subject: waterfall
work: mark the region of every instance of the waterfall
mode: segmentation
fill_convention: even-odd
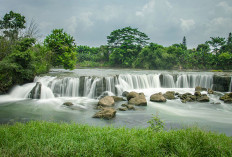
[[[104,93],[108,93],[110,95],[121,95],[125,91],[138,90],[142,89],[157,88],[195,88],[196,86],[200,86],[206,88],[210,88],[213,83],[213,75],[207,74],[200,74],[196,73],[190,74],[175,74],[173,75],[165,73],[166,74],[122,74],[114,76],[107,76],[103,77],[89,76],[67,77],[50,77],[52,76],[35,77],[33,84],[22,86],[24,90],[17,88],[14,93],[18,97],[22,97],[27,98],[31,91],[35,86],[36,82],[40,82],[42,84],[41,89],[41,93],[40,98],[47,99],[45,98],[62,97],[81,97],[96,98]],[[231,78],[230,88],[231,92],[232,79]]]
[[[162,87],[167,88],[175,88],[175,85],[173,76],[169,74],[165,74],[161,76],[163,76],[162,85],[163,83]]]

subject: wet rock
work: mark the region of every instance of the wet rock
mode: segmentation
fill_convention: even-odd
[[[166,98],[163,96],[161,92],[159,93],[157,93],[150,96],[150,101],[157,102],[166,102]]]
[[[120,111],[127,111],[129,109],[126,107],[121,107],[117,109]]]
[[[218,91],[225,92],[229,91],[229,87],[231,80],[231,76],[222,76],[214,75],[213,78],[213,85],[212,89],[215,91]]]
[[[197,86],[196,88],[195,86],[195,91],[201,91],[199,92],[203,91],[207,91],[207,89],[199,86]]]
[[[192,95],[188,97],[190,98],[194,101],[196,101],[197,97],[195,95]]]
[[[40,99],[41,97],[41,90],[42,84],[39,82],[36,83],[36,84],[30,92],[28,96],[28,98],[35,99]]]
[[[132,98],[129,100],[129,104],[132,104],[138,106],[147,106],[147,102],[144,94],[142,93],[139,94],[139,95],[133,98]]]
[[[193,96],[192,95],[191,93],[184,93],[186,94],[182,94],[180,97],[180,99],[185,99],[189,97],[189,96]]]
[[[230,93],[228,93],[220,97],[219,99],[224,101],[226,103],[232,103],[232,92]]]
[[[167,91],[163,96],[167,99],[172,100],[170,99],[175,99],[175,92],[173,91]]]
[[[115,102],[123,101],[127,101],[122,98],[122,97],[112,96]]]
[[[197,91],[193,94],[197,97],[200,97],[201,96],[201,92],[199,91]]]
[[[114,97],[109,96],[105,96],[105,97],[99,100],[98,105],[99,106],[106,107],[110,107],[114,106],[115,102],[113,98]]]
[[[197,100],[199,102],[209,102],[209,97],[204,95],[205,96],[198,97]]]
[[[127,96],[129,93],[130,92],[124,91],[122,94],[123,97],[127,97]]]
[[[125,107],[129,110],[135,110],[135,109],[134,105],[124,104],[120,105],[123,107]]]
[[[112,108],[103,108],[102,110],[96,113],[93,117],[93,118],[97,118],[110,119],[114,118],[116,115],[116,110]]]
[[[75,105],[71,102],[67,102],[63,103],[64,106],[68,106],[69,107]]]
[[[127,105],[128,110],[135,110],[135,109],[134,105]]]
[[[139,94],[135,92],[131,92],[127,94],[127,98],[128,102],[131,98],[134,98],[138,96],[139,96]]]
[[[214,94],[214,91],[212,89],[208,88],[208,94]]]

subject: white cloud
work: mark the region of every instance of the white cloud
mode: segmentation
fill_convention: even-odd
[[[224,10],[230,13],[232,13],[232,7],[228,5],[228,3],[224,1],[222,2],[221,2],[217,5],[223,8],[224,9],[226,9]]]
[[[140,16],[144,17],[147,13],[150,13],[154,11],[155,4],[155,0],[150,0],[147,4],[146,3],[140,11],[136,11],[136,16]]]
[[[83,12],[79,15],[81,16],[78,16],[78,21],[85,27],[90,27],[94,25],[93,20],[91,20],[92,14],[93,16],[92,12],[88,11],[89,12]]]
[[[183,31],[188,31],[192,29],[193,27],[194,29],[195,21],[193,19],[189,19],[185,20],[181,18],[180,20],[181,24],[180,22],[181,28]]]
[[[208,23],[207,26],[207,31],[205,31],[209,34],[220,34],[220,32],[223,32],[221,31],[228,33],[231,31],[232,25],[232,20],[231,18],[217,17],[219,18],[215,18]]]
[[[173,7],[169,1],[165,1],[166,5],[170,8],[174,8]]]

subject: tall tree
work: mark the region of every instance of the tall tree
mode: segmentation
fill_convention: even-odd
[[[76,62],[76,54],[74,50],[76,46],[74,42],[75,41],[73,37],[68,34],[61,29],[54,29],[50,35],[48,35],[44,41],[44,45],[47,47],[54,53],[53,58],[53,66],[57,66],[62,65],[66,69],[74,69]]]
[[[184,35],[182,44],[186,47],[187,47],[186,38]]]
[[[11,11],[7,14],[6,13],[2,20],[0,20],[0,28],[2,31],[5,37],[7,37],[11,40],[15,40],[18,39],[19,33],[19,31],[26,28],[25,26],[26,20],[25,22],[25,17],[18,13],[13,13],[15,12]]]
[[[230,31],[227,41],[227,45],[232,44],[232,35]]]
[[[107,37],[108,45],[111,47],[119,47],[124,46],[128,48],[135,45],[146,46],[144,45],[148,44],[147,40],[149,40],[148,36],[144,33],[137,30],[139,29],[134,29],[130,27],[126,27],[124,28],[115,30],[108,36]]]

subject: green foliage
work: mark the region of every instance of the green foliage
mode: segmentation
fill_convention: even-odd
[[[206,44],[207,44],[211,45],[214,49],[213,50],[217,55],[219,51],[219,48],[225,44],[226,43],[225,38],[219,37],[211,37],[210,36],[211,40],[206,42]]]
[[[160,118],[158,114],[158,113],[155,115],[153,115],[152,119],[147,122],[148,123],[150,124],[150,128],[156,132],[162,131],[164,129],[165,125],[164,123]]]
[[[149,40],[148,36],[146,34],[139,31],[137,30],[139,29],[134,29],[130,27],[126,27],[124,28],[115,30],[108,36],[107,37],[107,41],[109,46],[112,47],[121,47],[123,44],[126,48],[130,48],[130,46],[136,45],[145,46],[147,44],[147,40]]]
[[[53,52],[52,65],[55,66],[64,65],[62,66],[66,69],[73,69],[75,68],[76,60],[76,54],[74,50],[75,48],[74,38],[65,32],[64,33],[63,29],[54,29],[50,35],[48,35],[44,41],[44,45],[48,48]]]
[[[143,129],[135,129],[107,127],[98,127],[76,124],[61,123],[61,124],[49,122],[36,122],[32,121],[26,124],[18,123],[11,125],[0,125],[0,154],[3,156],[232,156],[232,138],[225,135],[205,131],[198,128],[192,128],[164,131],[166,130],[160,130],[159,132],[155,132],[149,128]]]
[[[11,40],[15,40],[18,39],[19,31],[20,30],[26,28],[25,26],[26,20],[25,22],[25,17],[18,13],[13,13],[15,12],[11,11],[7,14],[6,13],[2,20],[0,20],[0,28],[3,32],[4,36],[10,38]]]

